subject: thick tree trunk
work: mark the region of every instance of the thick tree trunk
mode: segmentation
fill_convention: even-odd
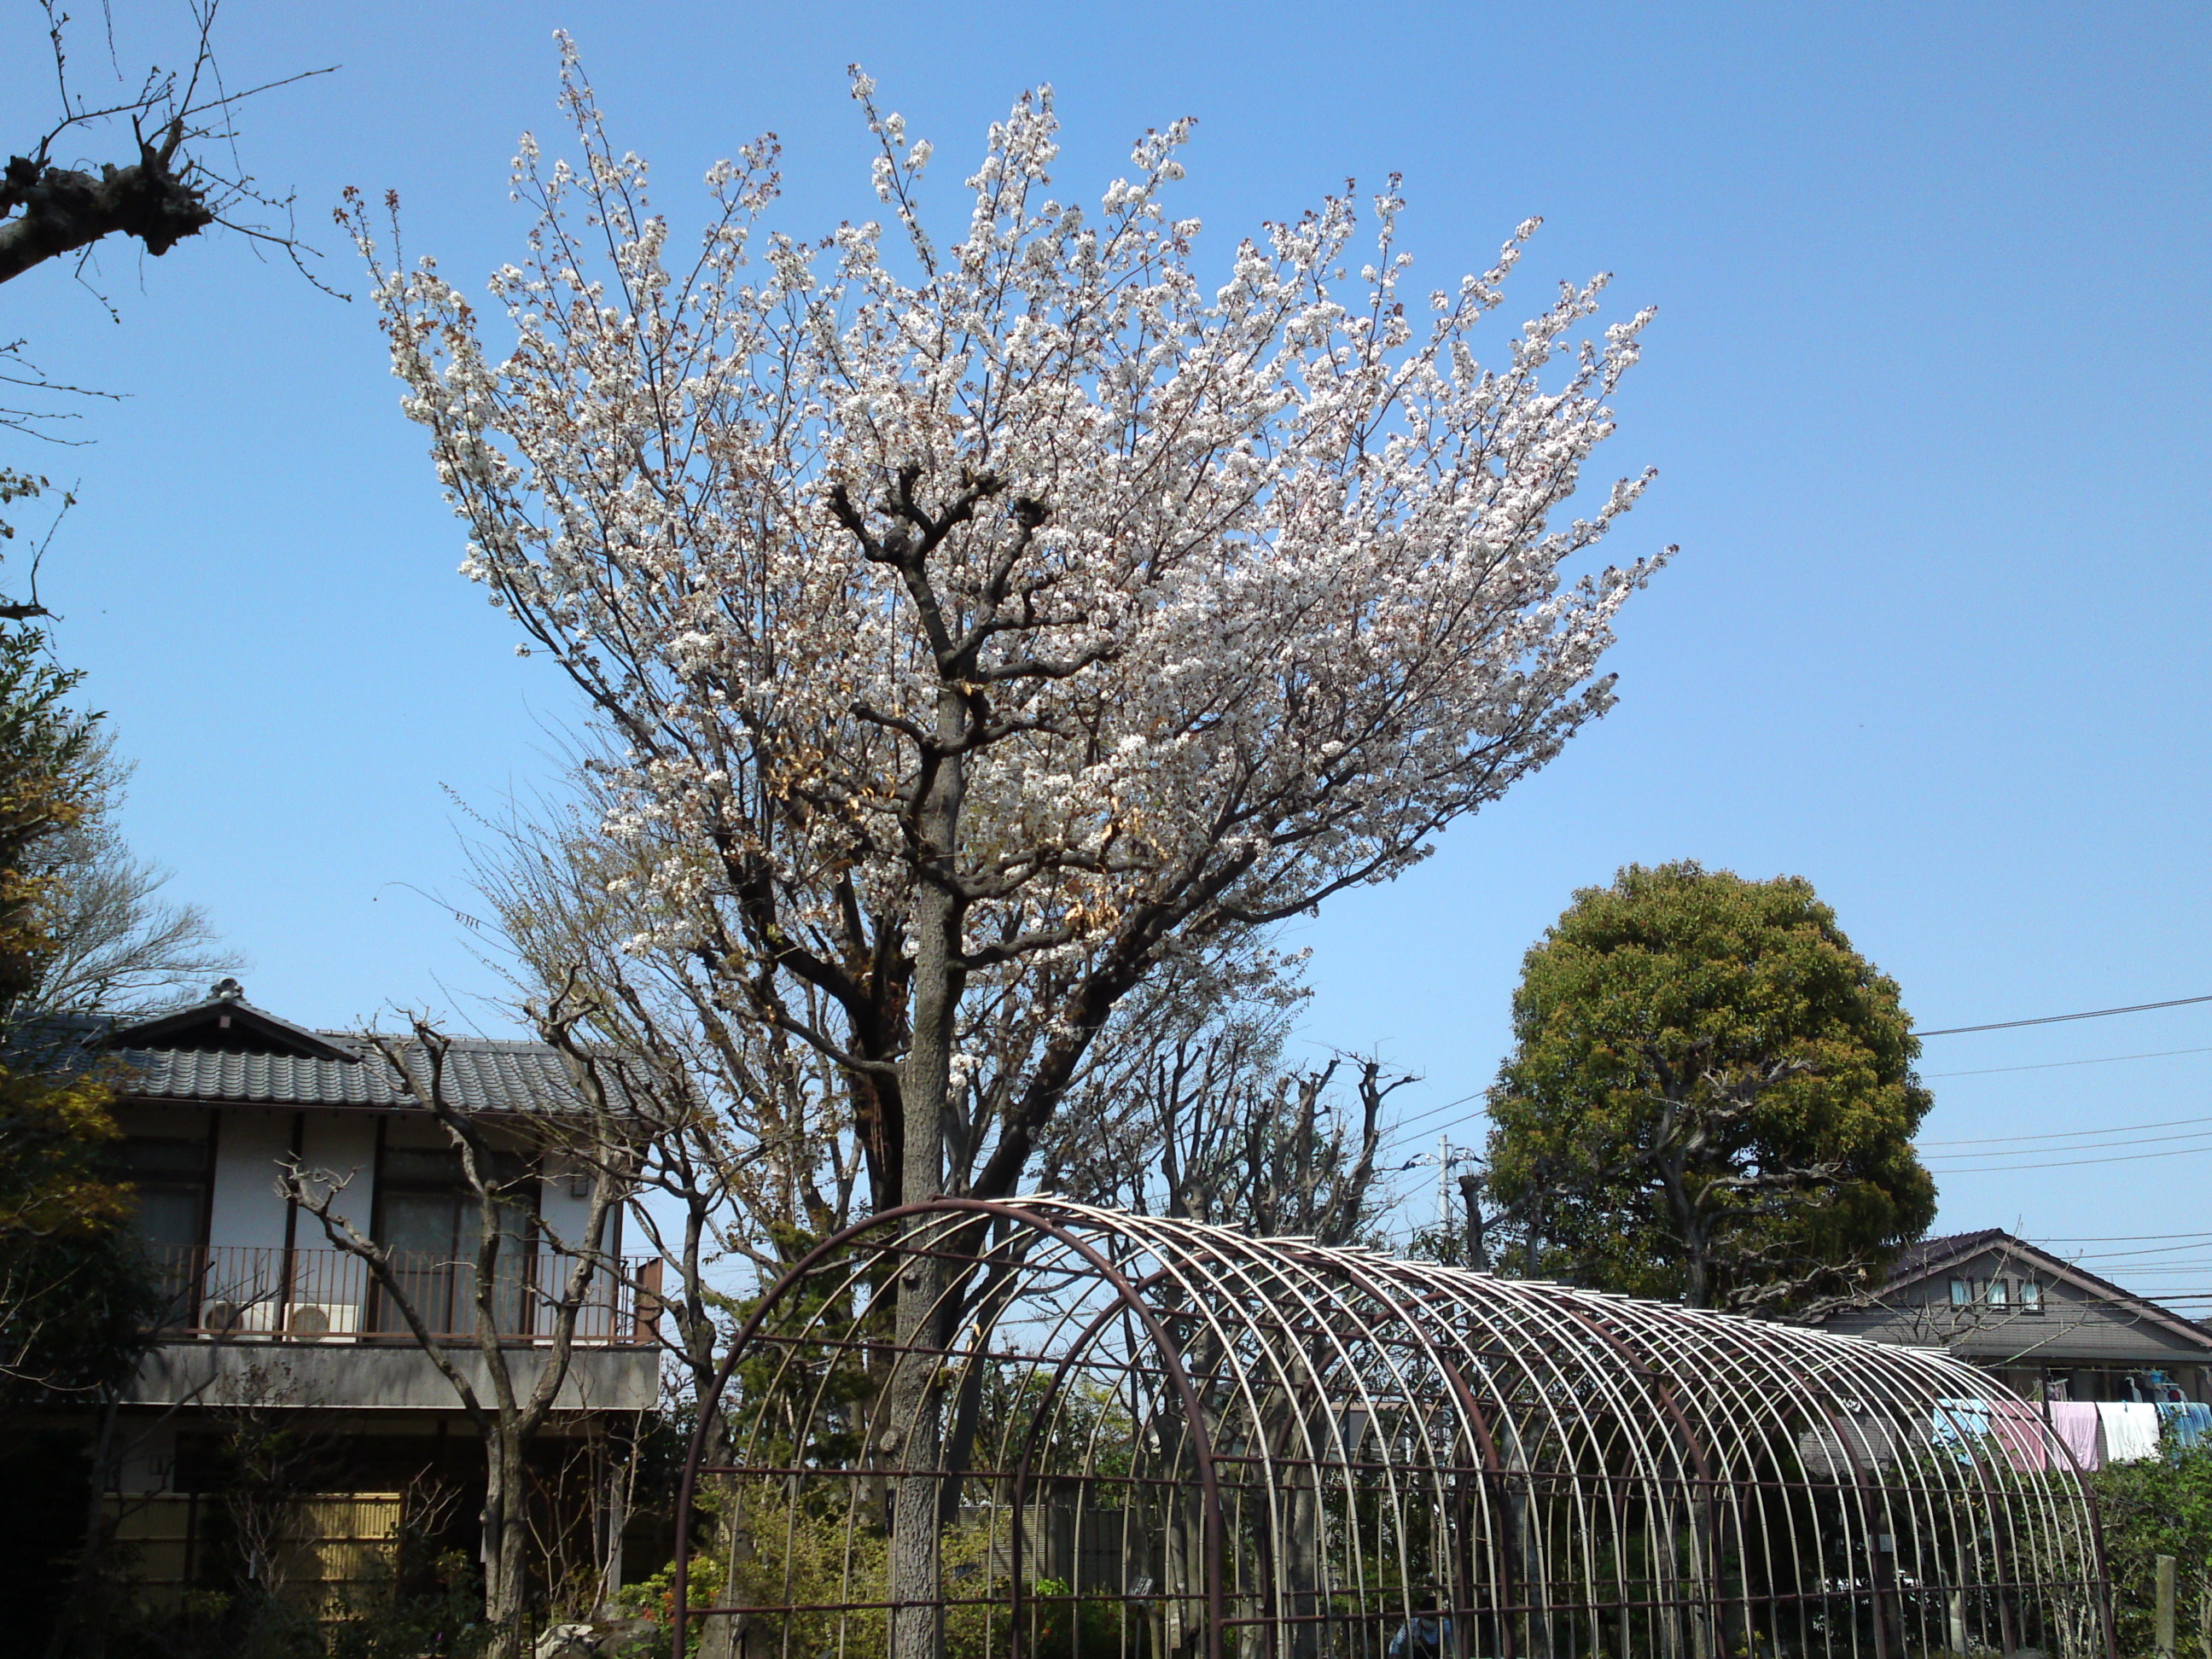
[[[936,1306],[948,1280],[943,1262],[919,1254],[902,1264],[895,1306],[898,1359],[890,1384],[888,1441],[878,1445],[896,1470],[890,1551],[891,1659],[940,1659],[943,1647],[939,1504],[942,1452],[936,1347],[940,1324]],[[926,872],[918,894],[909,1044],[900,1079],[904,1111],[902,1200],[923,1203],[943,1194],[945,1117],[951,1088],[951,1064],[962,981],[958,963],[963,908],[949,881],[933,881]],[[960,760],[940,759],[918,814],[923,845],[949,866],[957,842],[963,781]],[[964,731],[966,711],[959,693],[949,687],[939,695],[939,738],[956,749]]]
[[[935,1343],[939,1325],[934,1309],[945,1281],[943,1264],[919,1255],[901,1265],[896,1291],[896,1338],[899,1356],[890,1382],[889,1437],[879,1447],[895,1468],[905,1471],[894,1482],[891,1561],[892,1659],[938,1659],[942,1647],[941,1611],[933,1605],[940,1595],[937,1470],[941,1456]],[[903,1195],[909,1204],[938,1196],[941,1183],[938,1125],[908,1121]],[[911,1059],[925,1051],[919,1019],[902,1091],[911,1112],[920,1108],[934,1117],[949,1079],[940,1064],[934,1088]],[[918,982],[930,976],[918,967]]]
[[[486,1618],[495,1634],[490,1651],[495,1659],[520,1659],[526,1650],[525,1615],[527,1584],[525,1551],[527,1533],[522,1445],[507,1425],[501,1424],[487,1461],[487,1492],[482,1516]]]

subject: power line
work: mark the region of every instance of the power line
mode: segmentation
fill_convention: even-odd
[[[2212,1117],[2201,1116],[2188,1119],[2164,1121],[2125,1126],[2113,1126],[2107,1129],[2053,1133],[2046,1134],[1917,1142],[1922,1146],[1978,1146],[2009,1145],[2018,1142],[2081,1138],[2096,1134],[2115,1134],[2146,1129],[2166,1128],[2200,1123],[2212,1123]]]
[[[2085,1140],[2071,1146],[2025,1146],[2008,1151],[2002,1145],[1962,1152],[1933,1154],[1930,1163],[1952,1162],[1981,1157],[2013,1157],[2041,1155],[2056,1152],[2063,1155],[2087,1152],[2100,1152],[2183,1139],[2202,1139],[2212,1135],[2212,1130],[2193,1129],[2174,1134],[2144,1136],[2124,1139]]]
[[[2207,1240],[2200,1235],[2182,1243],[2160,1245],[2151,1249],[2120,1252],[2106,1251],[2083,1253],[2069,1259],[2082,1261],[2110,1261],[2150,1256],[2170,1255],[2207,1249]]]
[[[1972,1168],[1939,1170],[1932,1172],[1945,1175],[1976,1173],[2008,1173],[2030,1170],[2077,1167],[2090,1164],[2124,1161],[2134,1161],[2185,1155],[2212,1151],[2212,1145],[2154,1152],[2126,1154],[2115,1158],[2075,1158],[2030,1165],[1976,1166]]]
[[[1395,1125],[1391,1132],[1394,1135],[1400,1133],[1414,1125],[1424,1121],[1442,1113],[1480,1097],[1486,1091],[1479,1090],[1475,1091],[1429,1109],[1412,1118],[1402,1120]]]
[[[2071,1013],[1916,1032],[1917,1036],[1925,1037],[2010,1029],[2053,1023],[2059,1023],[2211,1002],[2212,994],[2144,1004]]]
[[[2033,1069],[2047,1069],[2108,1063],[2150,1058],[2212,1053],[2212,1047],[2167,1051],[2155,1051],[2140,1054],[2027,1065],[1925,1074],[1930,1079],[1996,1074]],[[1921,1035],[1938,1035],[1942,1033],[1924,1033]]]

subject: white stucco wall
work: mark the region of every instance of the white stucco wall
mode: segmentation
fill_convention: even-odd
[[[209,1243],[213,1247],[281,1248],[285,1243],[287,1206],[276,1188],[280,1161],[289,1150],[294,1114],[267,1108],[220,1110],[216,1142]]]
[[[375,1122],[371,1113],[310,1113],[307,1116],[303,1127],[301,1156],[303,1166],[311,1170],[324,1170],[351,1180],[333,1203],[333,1211],[367,1234],[372,1219],[375,1173]],[[301,1248],[325,1247],[320,1224],[313,1216],[301,1216],[299,1243]]]

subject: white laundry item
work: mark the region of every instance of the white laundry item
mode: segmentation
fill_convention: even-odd
[[[2138,1403],[2100,1402],[2098,1407],[2104,1438],[2106,1463],[2148,1460],[2158,1455],[2160,1426],[2155,1406]]]

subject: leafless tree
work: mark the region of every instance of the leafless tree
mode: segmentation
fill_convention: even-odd
[[[315,68],[233,91],[222,74],[214,42],[220,0],[185,0],[174,9],[186,26],[179,68],[155,64],[136,77],[121,68],[111,6],[103,3],[107,76],[94,73],[92,91],[71,52],[69,15],[53,0],[40,0],[55,99],[43,124],[0,170],[0,284],[72,254],[80,282],[98,245],[120,236],[156,258],[183,240],[220,227],[282,253],[310,283],[332,294],[308,266],[316,252],[295,234],[292,197],[272,194],[248,172],[240,153],[235,112],[257,95],[332,70]],[[82,416],[74,401],[115,394],[53,379],[27,356],[27,338],[0,336],[0,428],[47,442],[70,442],[58,428]],[[47,493],[52,483],[36,471],[0,465],[0,507]],[[38,598],[34,558],[27,596],[0,595],[0,620],[24,620],[52,614]],[[47,529],[47,541],[73,499],[66,491]],[[0,541],[14,536],[13,526],[0,519]]]
[[[1387,1098],[1413,1079],[1387,1076],[1379,1059],[1356,1056],[1348,1061],[1352,1102],[1341,1101],[1335,1086],[1348,1070],[1345,1056],[1304,1069],[1284,1063],[1289,1008],[1280,1000],[1257,1005],[1240,1001],[1167,1026],[1150,1024],[1157,1041],[1125,1044],[1119,1060],[1092,1072],[1041,1151],[1041,1184],[1073,1197],[1337,1245],[1358,1239],[1378,1216],[1377,1160]],[[1142,1020],[1162,1011],[1140,1003],[1130,1011]]]
[[[676,1280],[661,1291],[660,1339],[696,1387],[711,1378],[734,1302],[851,1218],[866,1153],[848,1092],[832,1064],[746,1000],[760,986],[716,976],[694,951],[657,937],[658,908],[642,880],[639,851],[600,834],[592,774],[580,771],[575,800],[493,824],[474,854],[476,881],[491,912],[483,958],[509,980],[517,1010],[556,1000],[574,1015],[549,1035],[576,1069],[597,1073],[622,1120],[632,1221]]]
[[[40,0],[54,76],[55,111],[27,153],[13,155],[0,179],[0,283],[117,234],[135,240],[153,257],[217,225],[281,250],[313,281],[302,259],[305,250],[290,229],[291,199],[269,194],[239,162],[234,114],[246,100],[330,70],[310,70],[233,92],[224,82],[213,43],[220,0],[185,0],[191,35],[184,68],[151,67],[135,82],[127,77],[109,48],[115,86],[105,94],[89,95],[74,78],[67,34],[70,18],[52,0]],[[62,146],[121,132],[126,125],[131,135],[122,161],[63,157]],[[283,230],[262,220],[279,214],[286,220]]]
[[[605,1294],[618,1269],[603,1249],[611,1218],[628,1199],[629,1170],[621,1137],[621,1109],[609,1098],[606,1076],[586,1067],[574,1075],[582,1110],[563,1127],[568,1147],[596,1147],[586,1221],[574,1238],[548,1233],[555,1268],[532,1285],[514,1255],[530,1245],[519,1239],[513,1222],[530,1175],[510,1172],[518,1135],[455,1100],[447,1081],[451,1040],[423,1019],[416,1019],[410,1037],[376,1044],[397,1085],[434,1116],[456,1151],[476,1223],[475,1251],[467,1263],[472,1328],[468,1343],[480,1364],[472,1376],[447,1333],[435,1328],[391,1248],[367,1236],[335,1207],[350,1176],[292,1164],[281,1180],[285,1195],[318,1218],[331,1245],[362,1261],[386,1306],[397,1311],[423,1354],[452,1389],[485,1448],[487,1490],[483,1511],[486,1613],[503,1656],[521,1653],[527,1580],[526,1455],[552,1416],[570,1370],[578,1322],[587,1304]],[[537,1340],[520,1352],[505,1342],[516,1322],[501,1300],[521,1292],[534,1296]],[[545,1011],[540,1026],[550,1037],[569,1034],[578,1016],[571,1006]],[[541,1143],[546,1130],[533,1127],[531,1140]]]
[[[76,824],[49,838],[40,848],[40,873],[47,878],[43,926],[55,947],[40,963],[38,980],[24,999],[27,1007],[44,1012],[142,1012],[179,998],[216,977],[240,973],[247,965],[236,953],[222,949],[205,911],[195,903],[170,902],[161,896],[172,872],[131,853],[117,823],[135,763],[117,757],[109,735],[95,729],[87,753],[90,809]]]

